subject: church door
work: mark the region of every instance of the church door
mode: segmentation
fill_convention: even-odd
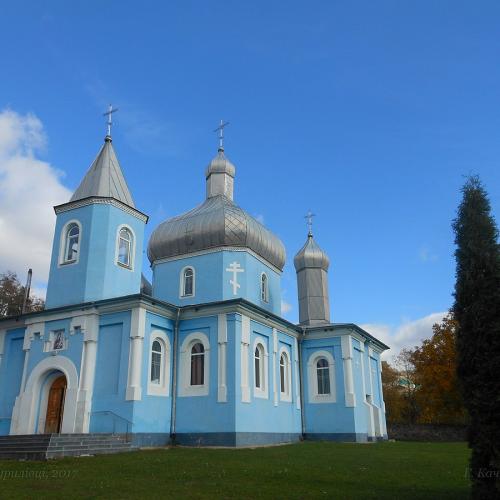
[[[67,383],[64,375],[59,377],[53,382],[49,391],[45,427],[45,433],[60,433],[64,408],[65,395]]]

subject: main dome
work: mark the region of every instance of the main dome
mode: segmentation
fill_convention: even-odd
[[[224,247],[246,247],[281,271],[284,267],[285,261],[285,250],[282,241],[255,219],[234,203],[232,199],[232,182],[235,172],[235,168],[223,155],[223,151],[219,150],[218,154],[209,165],[206,172],[207,182],[207,199],[199,206],[181,215],[165,221],[158,226],[151,235],[148,246],[148,257],[151,263],[160,260],[206,250]],[[215,179],[219,175],[226,177],[226,179]]]

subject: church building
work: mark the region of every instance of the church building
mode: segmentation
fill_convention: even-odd
[[[293,324],[281,316],[281,277],[285,262],[285,248],[279,238],[234,202],[236,169],[226,156],[222,143],[205,170],[206,199],[194,209],[160,223],[147,243],[147,254],[152,270],[152,285],[142,275],[145,224],[149,218],[135,205],[108,133],[97,156],[69,201],[54,208],[57,218],[53,243],[45,310],[0,319],[0,436],[128,434],[135,446],[157,446],[167,444],[241,446],[291,442],[306,439],[364,442],[387,438],[381,379],[381,353],[387,346],[353,323],[331,323],[328,287],[329,256],[317,245],[311,230],[294,260],[298,286],[299,324]]]

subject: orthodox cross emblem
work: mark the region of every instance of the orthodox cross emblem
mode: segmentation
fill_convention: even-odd
[[[312,236],[313,232],[312,234],[313,217],[317,216],[309,210],[307,214],[306,214],[304,218],[307,220],[308,234]]]
[[[237,295],[237,292],[241,285],[238,282],[238,273],[240,273],[244,272],[244,270],[240,265],[238,262],[232,262],[226,270],[228,272],[232,273],[233,277],[229,281],[233,288],[233,295]]]
[[[228,124],[229,126],[229,122],[224,122],[222,119],[219,126],[213,131],[219,133],[219,150],[224,150],[223,144],[224,136],[224,129]]]
[[[113,108],[111,104],[110,104],[107,112],[104,113],[103,116],[107,116],[107,136],[111,137],[111,128],[113,123],[112,122],[111,116],[114,112],[118,111],[118,108]]]

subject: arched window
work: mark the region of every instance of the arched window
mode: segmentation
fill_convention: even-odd
[[[204,385],[204,366],[205,350],[203,344],[198,342],[199,343],[195,343],[191,349],[191,378],[190,385],[197,386]]]
[[[152,344],[151,365],[151,372],[150,379],[153,384],[161,385],[163,359],[162,361],[163,353],[162,344],[160,340],[156,339]]]
[[[65,241],[64,252],[64,256],[63,263],[72,263],[77,261],[78,259],[80,232],[78,224],[73,222],[68,225],[66,229]]]
[[[261,279],[261,299],[262,301],[267,303],[269,301],[268,286],[268,279],[266,274],[262,272]]]
[[[324,358],[320,358],[316,364],[316,371],[317,381],[318,395],[331,395],[329,365],[328,361]]]
[[[132,259],[133,237],[131,232],[128,228],[122,227],[119,231],[118,240],[117,263],[125,267],[132,268]]]
[[[255,349],[254,356],[255,387],[261,389],[262,389],[262,372],[261,374],[262,369],[263,359],[262,350],[262,346],[258,345]]]
[[[170,378],[170,342],[167,334],[159,329],[151,331],[149,349],[149,377],[147,387],[147,394],[154,396],[168,396],[169,392]]]
[[[289,390],[288,369],[288,357],[286,353],[282,353],[280,357],[280,390],[282,394],[288,394]]]
[[[312,353],[308,361],[307,367],[308,397],[310,403],[336,403],[336,397],[335,359],[330,350],[324,349]]]
[[[181,279],[181,297],[190,297],[194,296],[194,283],[195,277],[194,268],[190,267],[186,267],[182,272]]]

